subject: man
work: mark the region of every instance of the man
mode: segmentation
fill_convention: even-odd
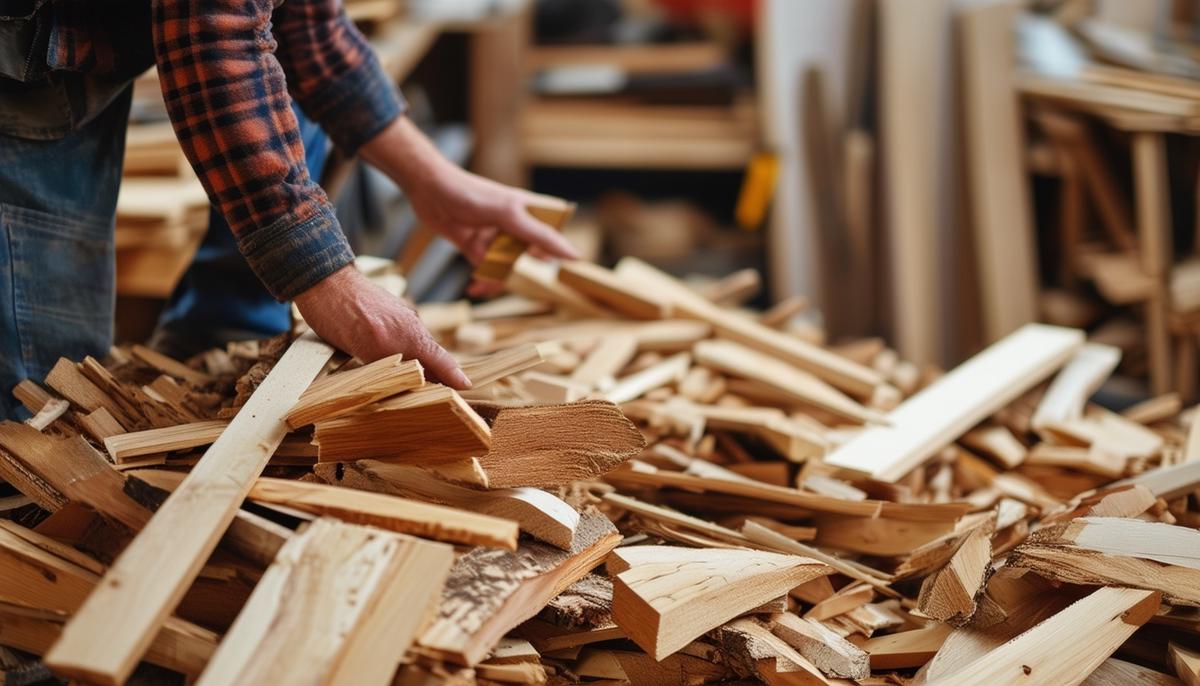
[[[111,341],[113,297],[113,222],[132,78],[152,64],[157,65],[167,109],[184,151],[255,273],[276,300],[294,300],[309,325],[325,340],[367,362],[396,352],[421,360],[429,376],[460,389],[470,385],[453,358],[432,339],[411,309],[368,281],[351,266],[353,256],[324,193],[308,175],[291,99],[343,149],[355,152],[403,186],[420,220],[455,243],[472,262],[478,262],[497,232],[511,233],[549,256],[575,257],[572,247],[558,234],[523,210],[528,194],[465,172],[446,160],[403,114],[403,104],[362,37],[333,0],[131,0],[0,0],[0,307],[0,414],[11,416],[15,409],[10,388],[23,377],[41,378],[60,356],[103,355]]]

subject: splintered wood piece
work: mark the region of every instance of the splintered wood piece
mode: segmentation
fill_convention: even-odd
[[[509,292],[530,298],[550,302],[568,312],[580,316],[598,319],[612,319],[612,313],[607,309],[598,305],[573,289],[557,280],[557,265],[523,254],[515,262],[505,282],[505,287]]]
[[[422,386],[424,382],[424,370],[417,360],[404,361],[399,353],[349,371],[327,375],[317,380],[307,389],[286,419],[288,426],[293,430],[315,422],[340,416],[361,408],[377,400]]]
[[[45,379],[45,384],[75,405],[88,413],[103,407],[108,410],[124,429],[137,428],[135,420],[124,413],[104,392],[81,373],[75,363],[65,358],[60,358]]]
[[[769,629],[753,619],[742,618],[720,627],[713,634],[725,663],[730,665],[736,673],[742,676],[759,678],[769,684],[779,683],[778,678],[786,675],[805,683],[828,684],[817,667],[811,663],[790,645],[774,634]],[[792,683],[784,679],[783,683]]]
[[[882,421],[882,415],[865,407],[813,375],[763,353],[732,341],[701,341],[694,346],[693,351],[698,362],[731,375],[744,377],[781,393],[790,399],[814,406],[838,416],[862,423]]]
[[[1028,686],[1077,686],[1103,662],[1139,627],[1153,617],[1160,604],[1159,594],[1145,590],[1106,587],[1099,589],[1017,637],[953,672],[929,682],[929,686],[1002,686],[1008,684]]]
[[[473,389],[478,389],[495,381],[534,367],[545,361],[551,348],[549,344],[534,344],[530,343],[509,348],[476,360],[469,361],[462,364],[462,370],[471,382]]]
[[[1158,453],[1164,445],[1164,438],[1152,430],[1099,407],[1091,407],[1083,418],[1046,424],[1041,431],[1052,435],[1062,442],[1073,445],[1093,446],[1099,450],[1128,458],[1148,458]]]
[[[474,270],[475,278],[489,281],[504,282],[512,271],[514,265],[528,247],[526,243],[508,234],[501,233],[490,244],[483,259]],[[539,221],[561,231],[575,212],[576,204],[550,196],[537,196],[537,203],[526,204],[526,211]]]
[[[203,385],[213,380],[211,375],[192,368],[168,356],[142,345],[134,344],[129,350],[135,358],[165,374],[196,385]]]
[[[129,461],[133,458],[161,453],[183,450],[213,444],[230,424],[227,420],[205,420],[175,426],[118,434],[103,439],[105,448],[114,461],[119,464]]]
[[[717,550],[692,549],[667,546],[634,546],[616,550],[609,563],[610,574],[615,573],[613,611],[614,620],[640,647],[657,660],[667,657],[706,632],[815,578],[832,573],[832,568],[809,558],[743,549]]]
[[[110,371],[94,358],[87,356],[78,365],[79,371],[107,396],[111,402],[109,408],[111,412],[116,407],[131,423],[125,425],[133,429],[158,428],[172,425],[185,421],[184,417],[173,416],[173,411],[168,407],[153,400],[137,387],[123,384],[114,377]]]
[[[540,403],[551,404],[571,403],[584,398],[592,388],[576,382],[567,377],[534,371],[530,371],[522,375],[521,380],[524,390]]]
[[[81,427],[97,442],[102,443],[109,437],[125,433],[125,429],[112,415],[106,408],[101,407],[85,415],[83,414],[75,415]]]
[[[918,606],[922,613],[936,620],[957,625],[970,620],[977,608],[977,596],[982,592],[991,562],[991,527],[978,527],[964,540],[946,566],[926,577],[921,586],[918,602]]]
[[[1173,676],[1139,665],[1114,658],[1108,658],[1082,682],[1080,686],[1191,686]]]
[[[614,382],[618,373],[632,360],[638,348],[638,340],[634,335],[622,333],[601,336],[591,351],[578,367],[570,374],[572,380],[592,388],[597,388]]]
[[[355,491],[324,484],[294,480],[260,477],[253,485],[248,495],[251,500],[278,505],[318,515],[327,515],[352,523],[375,526],[383,529],[461,544],[490,546],[514,550],[519,532],[517,522],[379,493]]]
[[[1187,686],[1200,686],[1200,652],[1187,649],[1171,641],[1168,645],[1168,655],[1171,665],[1179,678]]]
[[[883,670],[906,669],[919,667],[930,661],[939,650],[953,630],[951,626],[944,624],[936,624],[929,627],[869,638],[861,647],[869,655],[870,667],[875,670]]]
[[[826,456],[825,462],[832,466],[866,474],[877,480],[895,482],[974,426],[1044,379],[1069,359],[1084,341],[1082,331],[1037,324],[1029,324],[978,354],[917,393],[887,415],[887,425],[868,428]]]
[[[683,379],[691,365],[691,354],[684,352],[671,356],[656,364],[622,378],[603,394],[605,399],[618,404],[629,402],[638,398],[650,391],[672,384],[677,383]]]
[[[1111,484],[1112,487],[1135,485],[1140,485],[1146,488],[1157,498],[1161,498],[1169,501],[1180,497],[1200,486],[1200,461],[1196,461],[1152,469],[1130,478]]]
[[[255,479],[287,432],[283,418],[333,353],[333,349],[309,334],[295,341],[256,390],[227,429],[121,555],[72,620],[65,627],[61,638],[45,656],[45,661],[55,672],[106,685],[124,683],[167,617],[216,546]],[[119,624],[112,623],[115,616],[123,618]]]
[[[135,531],[141,528],[150,517],[150,512],[129,497],[124,491],[126,478],[110,466],[106,459],[78,435],[68,439],[58,439],[47,436],[26,425],[3,421],[0,425],[0,447],[14,457],[27,473],[31,474],[70,501],[81,503]]]
[[[1082,417],[1086,402],[1116,368],[1121,359],[1122,353],[1120,349],[1112,346],[1095,343],[1085,343],[1052,381],[1032,417],[1031,426],[1037,430],[1049,424],[1068,421]]]
[[[987,426],[968,431],[962,438],[961,442],[967,447],[981,452],[995,459],[1007,469],[1015,469],[1026,459],[1028,451],[1013,434],[1011,430],[1003,426]]]
[[[575,538],[568,552],[537,542],[524,543],[515,553],[477,548],[460,557],[452,569],[443,591],[438,615],[420,637],[418,643],[441,658],[458,664],[473,665],[481,661],[508,631],[538,613],[549,600],[586,575],[620,542],[621,536],[603,514],[593,510],[583,513]]]
[[[61,633],[62,625],[95,588],[104,572],[103,565],[70,547],[10,522],[2,522],[0,526],[0,588],[4,589],[0,603],[0,643],[41,654],[46,652]],[[169,617],[154,638],[145,656],[146,661],[194,676],[198,674],[216,648],[217,635],[176,617]],[[30,612],[36,607],[41,614]],[[20,605],[7,603],[11,599]]]
[[[736,531],[705,520],[641,501],[618,493],[609,493],[604,495],[604,500],[640,517],[691,530],[714,539],[740,546],[749,547],[750,542],[748,538]]]
[[[649,289],[654,290],[671,303],[678,316],[708,322],[720,337],[730,339],[809,372],[859,400],[869,400],[875,393],[877,387],[884,385],[884,379],[875,371],[846,359],[832,352],[715,305],[689,289],[679,281],[644,262],[626,256],[621,260],[615,271],[619,277],[633,279]]]
[[[22,379],[12,390],[13,396],[30,412],[36,414],[51,400],[57,397],[47,391],[35,382],[29,379]]]
[[[1200,532],[1191,528],[1129,518],[1088,516],[1076,519],[1063,528],[1056,538],[1063,543],[1105,554],[1128,556],[1157,561],[1164,564],[1186,567],[1200,571]]]
[[[564,405],[548,405],[520,408],[506,408],[499,411],[491,427],[492,447],[478,460],[492,488],[524,487],[557,488],[572,481],[593,479],[608,472],[639,453],[646,446],[643,436],[615,405],[606,401],[593,400]]]
[[[36,414],[25,421],[26,424],[39,431],[43,431],[66,413],[70,406],[69,402],[61,398],[50,398],[36,413]]]
[[[633,318],[651,320],[671,317],[671,309],[669,304],[656,296],[652,290],[639,288],[603,267],[584,261],[563,262],[558,269],[558,280],[588,297],[607,306],[619,314]]]
[[[816,431],[803,424],[788,417],[775,408],[746,407],[731,407],[693,403],[679,399],[673,399],[665,405],[670,411],[697,415],[703,418],[707,428],[751,434],[757,436],[790,461],[801,462],[824,455],[830,443]]]
[[[1120,413],[1127,419],[1145,425],[1155,424],[1177,415],[1182,409],[1182,402],[1178,393],[1171,392],[1163,395],[1154,397],[1127,408]]]
[[[793,647],[823,673],[832,677],[851,679],[863,679],[869,677],[871,670],[868,654],[820,622],[803,618],[786,612],[770,616],[770,626],[773,633]]]
[[[1031,466],[1047,466],[1067,468],[1098,475],[1111,479],[1119,478],[1125,473],[1128,460],[1123,454],[1105,452],[1103,447],[1099,445],[1089,448],[1085,447],[1052,445],[1044,442],[1038,444],[1029,452],[1025,463]]]
[[[428,463],[451,461],[486,453],[491,443],[491,432],[486,423],[456,391],[442,385],[430,385],[425,388],[378,402],[353,414],[315,423],[314,439],[320,461],[339,461],[372,458]]]
[[[232,684],[389,684],[402,657],[436,604],[454,558],[452,547],[322,518],[286,543],[259,582],[197,683],[201,686]]]
[[[370,460],[335,465],[323,464],[317,466],[316,473],[331,484],[433,502],[516,522],[521,530],[538,539],[564,549],[569,548],[579,521],[579,514],[559,498],[545,491],[532,488],[497,489],[482,491],[451,484],[418,467]]]

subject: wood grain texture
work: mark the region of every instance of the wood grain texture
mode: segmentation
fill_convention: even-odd
[[[333,349],[311,335],[295,340],[227,429],[112,566],[100,584],[65,628],[62,636],[44,659],[57,672],[102,684],[123,684],[170,612],[176,606],[235,515],[236,510],[287,431],[283,418],[333,353]],[[116,616],[124,618],[118,628],[110,621]],[[152,577],[145,576],[146,568],[156,570]]]
[[[232,684],[311,684],[389,684],[405,652],[435,605],[454,558],[452,547],[322,518],[286,543],[259,583],[197,683],[201,686]]]
[[[294,429],[325,419],[329,419],[349,413],[382,398],[420,387],[424,384],[424,370],[417,360],[403,360],[399,353],[346,372],[330,374],[315,381],[305,392],[286,418],[289,428]]]

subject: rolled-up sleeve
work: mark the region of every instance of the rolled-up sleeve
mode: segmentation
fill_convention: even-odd
[[[152,21],[156,63],[168,112],[183,149],[209,195],[236,235],[240,250],[274,297],[286,301],[353,261],[353,255],[324,192],[308,175],[303,148],[283,69],[274,54],[276,44],[271,30],[272,0],[154,0]]]
[[[379,133],[396,118],[404,113],[404,102],[393,82],[384,71],[368,42],[349,19],[338,0],[286,0],[274,13],[274,34],[279,43],[278,56],[286,74],[289,89],[305,113],[322,127],[339,147],[351,153]]]

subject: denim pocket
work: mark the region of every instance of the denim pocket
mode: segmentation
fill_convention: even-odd
[[[86,355],[103,356],[111,344],[114,301],[114,247],[111,220],[88,219],[60,216],[27,208],[0,204],[0,224],[8,240],[12,311],[24,365],[30,375],[40,379],[61,356],[77,360]]]

